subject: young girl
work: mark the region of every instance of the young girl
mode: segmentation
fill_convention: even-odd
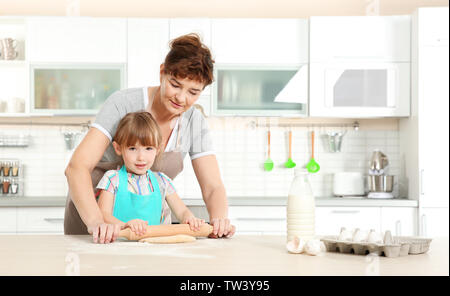
[[[196,218],[185,205],[177,194],[170,178],[160,172],[154,172],[150,170],[161,149],[162,139],[158,125],[149,112],[139,112],[129,113],[120,121],[112,143],[115,151],[123,160],[123,164],[120,169],[107,171],[96,187],[100,190],[98,202],[106,223],[120,224],[122,230],[128,227],[138,235],[145,234],[147,225],[157,225],[162,224],[169,213],[163,213],[162,206],[165,200],[180,222],[190,225],[191,230],[196,231],[203,224],[204,220]]]

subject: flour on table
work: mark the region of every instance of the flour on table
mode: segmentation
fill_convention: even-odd
[[[93,254],[116,255],[138,255],[163,256],[185,258],[192,258],[211,259],[217,257],[208,253],[213,248],[223,248],[226,244],[226,239],[217,239],[197,238],[197,240],[188,244],[152,244],[133,241],[129,241],[121,239],[109,244],[95,244],[90,240],[86,240],[74,239],[69,237],[69,241],[67,247],[70,251],[80,254]]]

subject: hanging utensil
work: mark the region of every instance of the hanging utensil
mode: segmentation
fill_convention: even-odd
[[[289,157],[286,163],[285,162],[285,167],[288,168],[292,168],[296,166],[296,163],[294,162],[293,161],[291,157],[292,157],[292,151],[291,153],[292,145],[292,133],[290,129],[289,134]]]
[[[264,169],[267,171],[271,171],[273,168],[274,164],[270,157],[270,129],[268,132],[268,157],[264,163]]]
[[[306,166],[307,170],[311,173],[315,173],[319,171],[320,169],[320,168],[319,164],[315,161],[314,156],[314,131],[312,131],[311,134],[312,150],[312,154],[311,158],[309,162]]]

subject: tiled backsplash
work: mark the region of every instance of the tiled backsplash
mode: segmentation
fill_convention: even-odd
[[[285,168],[284,164],[288,157],[288,128],[271,127],[271,157],[274,162],[274,169],[269,172],[264,171],[263,164],[267,156],[267,128],[253,128],[247,125],[226,125],[227,118],[214,119],[210,127],[217,158],[228,196],[287,196],[290,184],[294,175],[294,169]],[[24,166],[25,196],[65,196],[67,192],[67,183],[63,172],[73,152],[66,149],[62,130],[67,129],[60,126],[26,126],[0,125],[0,134],[12,134],[23,133],[32,135],[29,147],[19,148],[0,147],[0,158],[16,158],[21,160]],[[341,152],[333,153],[328,151],[323,135],[328,131],[339,131],[340,129],[319,127],[314,128],[316,136],[315,145],[315,158],[322,168],[310,178],[315,196],[332,196],[333,173],[343,171],[354,171],[366,174],[368,170],[370,157],[374,149],[380,149],[388,156],[390,164],[389,173],[398,176],[400,172],[399,131],[390,129],[380,130],[372,129],[355,131],[349,128],[343,139]],[[294,127],[292,131],[292,158],[298,167],[304,167],[310,158],[311,152],[310,128]],[[173,181],[182,198],[201,198],[201,193],[188,155],[184,161],[185,170]],[[394,186],[394,195],[398,197],[398,186]]]

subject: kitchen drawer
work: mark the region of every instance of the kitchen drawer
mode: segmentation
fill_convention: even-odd
[[[315,216],[315,231],[316,235],[335,235],[339,234],[341,227],[345,227],[348,229],[358,228],[368,230],[373,229],[377,231],[381,231],[381,209],[377,207],[316,207]]]
[[[64,215],[65,207],[21,207],[17,209],[17,233],[59,233],[63,234],[63,227]]]
[[[5,234],[16,233],[17,222],[16,217],[16,208],[14,207],[8,207],[6,208],[0,208],[0,234]]]
[[[409,208],[387,207],[383,207],[381,210],[381,225],[382,231],[390,230],[393,235],[413,236],[417,235],[417,218],[418,216],[416,208]]]
[[[233,206],[229,208],[229,217],[232,224],[236,226],[236,234],[272,234],[276,233],[281,234],[286,234],[286,206]]]

